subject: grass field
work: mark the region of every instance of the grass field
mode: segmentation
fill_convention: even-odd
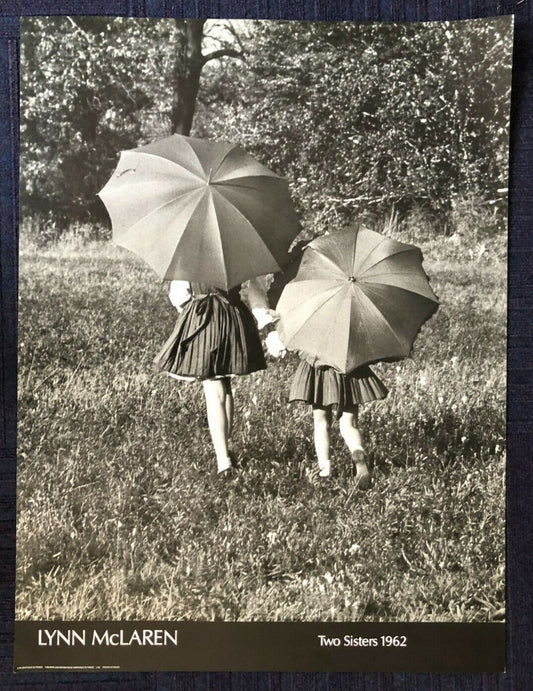
[[[269,363],[268,371],[235,380],[236,422],[233,446],[244,467],[234,482],[224,486],[216,481],[200,384],[179,383],[152,371],[151,360],[170,332],[176,317],[163,288],[145,266],[109,243],[68,239],[42,248],[21,237],[20,311],[17,619],[44,619],[416,621],[490,621],[504,618],[504,499],[506,270],[502,241],[479,248],[457,238],[422,242],[426,268],[442,304],[417,341],[414,360],[375,368],[392,391],[386,400],[363,407],[359,420],[374,469],[374,487],[367,493],[357,492],[348,457],[336,428],[333,439],[337,479],[318,486],[310,473],[314,465],[311,418],[308,408],[288,406],[288,382],[297,362],[295,356]]]

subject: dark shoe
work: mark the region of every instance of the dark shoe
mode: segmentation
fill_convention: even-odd
[[[230,481],[236,477],[236,469],[232,466],[231,466],[221,471],[217,471],[215,475],[216,480],[223,483]]]
[[[366,492],[371,486],[371,474],[366,463],[364,451],[361,449],[356,449],[352,454],[352,458],[355,464],[356,470],[356,476],[355,478],[358,489]]]

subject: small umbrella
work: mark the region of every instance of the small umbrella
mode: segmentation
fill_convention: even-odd
[[[169,137],[135,149],[122,152],[116,170],[99,194],[108,210],[112,223],[114,241],[142,257],[163,280],[180,279],[207,283],[227,290],[249,278],[280,270],[284,266],[289,245],[300,229],[297,217],[291,202],[287,182],[259,163],[235,144],[208,141],[175,134]]]
[[[287,348],[302,351],[316,358],[317,364],[330,365],[345,374],[362,365],[377,361],[404,358],[410,355],[414,340],[421,326],[438,309],[438,301],[422,268],[422,254],[417,247],[397,241],[365,228],[350,227],[341,231],[313,240],[305,250],[297,274],[284,288],[277,306],[280,317],[279,329],[281,337]]]

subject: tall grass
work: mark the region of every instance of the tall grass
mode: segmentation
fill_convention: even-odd
[[[20,311],[17,619],[123,619],[439,621],[490,621],[504,617],[504,510],[506,268],[500,235],[481,251],[465,237],[423,241],[425,267],[442,304],[436,316],[421,330],[413,360],[375,367],[391,390],[387,400],[362,407],[360,421],[374,473],[374,487],[367,493],[357,492],[348,455],[336,429],[332,440],[336,479],[318,485],[311,471],[314,465],[311,418],[306,406],[288,406],[288,383],[297,363],[294,356],[270,363],[267,371],[234,380],[236,423],[233,445],[242,467],[236,480],[224,485],[216,480],[200,385],[177,382],[152,371],[151,360],[172,329],[175,316],[164,289],[138,260],[108,243],[88,241],[78,234],[43,247],[21,236]],[[409,228],[391,230],[409,236]]]

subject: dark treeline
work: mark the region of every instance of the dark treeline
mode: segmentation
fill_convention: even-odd
[[[508,89],[511,52],[507,19],[425,24],[367,24],[288,22],[209,21],[194,25],[170,20],[119,18],[27,18],[23,22],[21,100],[21,199],[24,216],[61,229],[76,221],[104,228],[108,219],[96,195],[115,166],[119,151],[189,127],[182,117],[187,109],[194,114],[191,135],[237,141],[266,165],[288,178],[301,219],[316,233],[359,215],[415,215],[438,232],[453,232],[453,210],[458,203],[473,199],[505,220],[503,203],[507,177]]]

